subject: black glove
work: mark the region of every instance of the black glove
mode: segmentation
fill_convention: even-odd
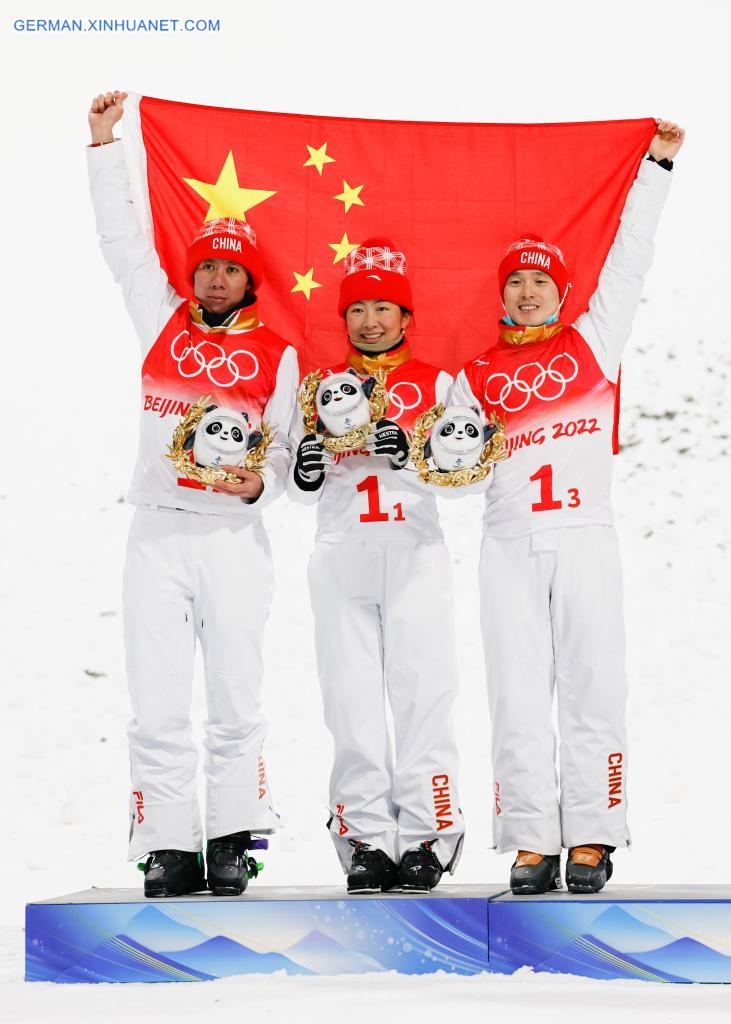
[[[316,491],[321,487],[325,476],[326,464],[330,461],[324,448],[322,435],[309,434],[304,436],[298,447],[294,473],[294,480],[300,490],[307,491]]]
[[[382,419],[376,423],[375,430],[365,447],[373,454],[387,457],[393,469],[400,470],[405,466],[408,460],[409,446],[407,438],[403,430],[393,421],[386,419]]]

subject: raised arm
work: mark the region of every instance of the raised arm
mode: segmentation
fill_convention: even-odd
[[[127,92],[109,92],[93,99],[88,117],[92,141],[87,150],[87,158],[91,195],[102,254],[122,290],[126,307],[135,327],[145,355],[182,299],[171,286],[161,266],[151,237],[142,227],[133,204],[122,143],[114,138],[114,127],[122,117]]]
[[[650,159],[643,161],[627,198],[616,237],[609,252],[587,311],[578,317],[574,325],[590,346],[606,378],[616,382],[623,349],[630,335],[633,320],[640,301],[645,276],[651,264],[654,250],[653,239],[672,179],[672,160],[684,142],[684,131],[672,122],[658,120],[657,132],[649,148]]]

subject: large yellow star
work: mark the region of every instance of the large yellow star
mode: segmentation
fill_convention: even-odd
[[[210,204],[204,221],[231,217],[246,221],[246,211],[273,196],[276,192],[239,187],[233,155],[230,151],[215,183],[208,183],[193,179],[183,178],[184,182],[189,186]]]
[[[358,205],[363,206],[365,205],[359,196],[361,191],[364,186],[362,185],[352,188],[343,178],[343,192],[333,198],[344,202],[344,212],[347,213],[352,205]]]
[[[347,233],[344,233],[340,242],[336,243],[328,243],[328,246],[334,250],[335,254],[333,261],[333,265],[342,260],[352,251],[357,248],[360,243],[353,243],[348,240]]]
[[[328,143],[326,141],[318,150],[308,145],[306,147],[310,155],[308,159],[303,165],[304,167],[311,166],[316,167],[321,177],[324,164],[331,162],[335,162],[335,159],[328,155],[326,151]]]
[[[311,291],[316,288],[322,287],[322,284],[316,282],[313,277],[314,273],[314,267],[311,267],[306,273],[301,275],[294,271],[292,272],[296,279],[296,285],[292,287],[291,292],[303,292],[309,302]]]

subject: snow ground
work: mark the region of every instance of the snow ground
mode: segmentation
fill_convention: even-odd
[[[728,131],[718,126],[730,13],[723,1],[614,3],[611,24],[578,0],[557,0],[548,14],[536,0],[523,0],[518,10],[494,3],[372,2],[365,12],[323,0],[313,9],[286,0],[268,8],[221,8],[223,51],[216,40],[18,36],[3,22],[11,53],[0,73],[14,160],[3,165],[9,238],[2,279],[13,300],[4,311],[3,396],[12,423],[21,424],[21,467],[0,482],[4,708],[0,753],[4,791],[0,913],[0,1016],[7,1022],[119,1019],[191,1020],[201,1014],[244,1012],[274,1020],[296,1014],[320,1021],[448,1012],[455,1006],[466,1021],[495,1014],[560,1020],[661,1020],[728,1015],[731,993],[716,987],[685,988],[536,976],[524,972],[513,978],[247,978],[196,986],[27,986],[22,981],[22,912],[25,901],[94,886],[136,886],[139,876],[124,860],[127,786],[125,724],[128,716],[121,647],[120,584],[129,509],[119,502],[129,480],[136,445],[138,352],[119,297],[96,250],[84,176],[85,113],[91,93],[117,84],[155,95],[235,106],[416,119],[552,121],[663,114],[686,124],[689,136],[658,238],[657,255],[624,364],[622,454],[615,466],[615,506],[624,551],[630,688],[632,852],[617,856],[617,879],[626,882],[731,881],[723,853],[731,847],[731,824],[726,793],[729,701],[728,609],[731,605],[728,272]],[[267,884],[334,883],[340,876],[322,824],[331,746],[321,716],[304,574],[313,532],[311,512],[281,501],[270,510],[268,524],[278,570],[278,589],[266,641],[269,776],[286,826],[266,859]],[[479,541],[480,499],[444,503],[443,519],[458,582],[461,680],[456,726],[462,741],[462,797],[470,831],[457,881],[501,882],[509,861],[489,854],[489,739],[477,615],[475,564]],[[131,2],[119,16],[165,15]],[[67,16],[99,16],[92,4],[79,2]],[[364,49],[370,54],[367,74],[349,72]],[[539,46],[544,62],[525,59],[529,46]],[[191,3],[180,3],[178,15],[203,13]]]

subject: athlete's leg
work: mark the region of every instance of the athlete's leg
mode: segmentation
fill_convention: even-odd
[[[386,588],[382,607],[386,684],[395,727],[395,759],[393,797],[398,813],[399,857],[424,841],[434,841],[434,852],[445,869],[452,861],[465,828],[458,795],[458,755],[451,713],[458,686],[451,562],[443,542],[391,543],[387,547]]]
[[[555,562],[555,530],[514,538],[483,538],[480,563],[481,618],[492,728],[492,753],[495,796],[493,815],[495,845],[498,853],[518,849],[553,855],[561,851],[561,836],[555,760],[555,739],[552,718],[554,682],[550,606],[550,585]]]
[[[195,640],[188,538],[189,512],[136,510],[131,528],[124,574],[123,601],[127,677],[134,716],[128,727],[132,790],[130,806],[131,824],[129,859],[139,859],[155,849],[201,850],[202,840],[196,793],[197,754],[192,734],[190,711]]]
[[[236,517],[197,514],[192,541],[192,555],[196,585],[195,622],[204,658],[208,715],[205,724],[205,771],[207,783],[206,835],[208,840],[240,831],[269,832],[279,827],[267,781],[262,751],[266,732],[266,722],[261,711],[263,633],[273,595],[273,571],[270,547],[263,525],[244,521]]]
[[[559,546],[552,606],[559,716],[562,837],[566,847],[590,843],[619,847],[629,842],[626,818],[626,787],[627,751],[625,716],[627,685],[626,676],[621,564],[615,530],[610,526],[591,526],[558,530]]]
[[[341,543],[318,542],[312,554],[308,574],[315,623],[318,672],[323,697],[325,720],[334,740],[334,761],[330,783],[330,831],[343,867],[348,869],[353,850],[349,840],[359,840],[384,851],[392,860],[396,860],[396,824],[392,800],[391,749],[385,714],[380,604],[384,583],[384,544],[363,542]]]

